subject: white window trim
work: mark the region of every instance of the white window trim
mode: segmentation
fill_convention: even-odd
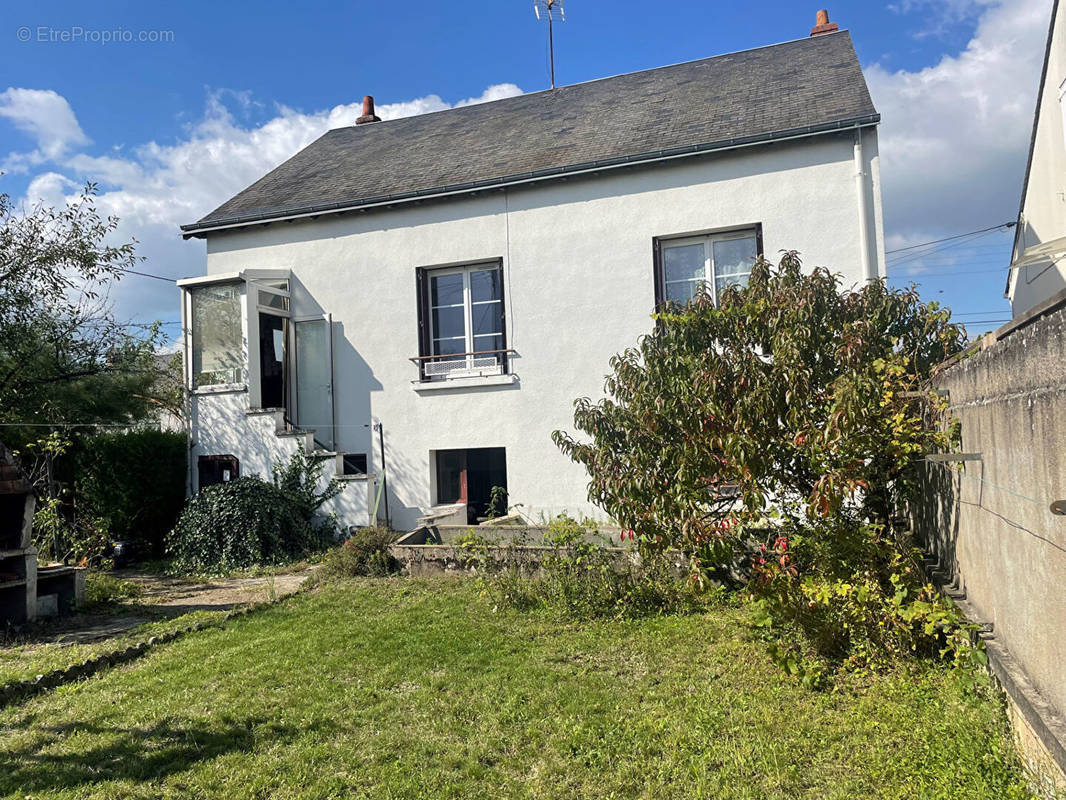
[[[660,263],[663,299],[669,302],[677,302],[670,299],[668,288],[670,284],[690,283],[695,282],[687,279],[682,281],[668,281],[666,269],[666,252],[669,248],[702,244],[704,248],[704,275],[700,281],[709,288],[714,305],[718,305],[716,268],[714,262],[714,243],[742,239],[753,239],[756,243],[756,250],[758,250],[758,232],[756,227],[719,233],[690,236],[659,240],[663,255]],[[730,276],[741,275],[749,278],[752,270],[742,273],[730,273]]]
[[[242,282],[228,276],[223,280],[189,280],[183,288],[183,301],[182,306],[185,355],[185,384],[190,394],[201,395],[243,392],[247,390],[247,353],[244,347],[244,342],[247,338],[246,321],[243,315],[240,321],[242,329],[242,341],[239,346],[239,352],[243,363],[240,372],[240,381],[211,384],[195,385],[196,376],[193,371],[194,331],[193,308],[193,293],[198,289],[213,286],[231,285],[238,288],[238,309],[243,308],[244,294]]]
[[[501,331],[496,335],[503,336],[503,299],[488,301],[472,301],[471,273],[483,271],[499,271],[499,262],[481,262],[453,267],[428,270],[427,275],[429,342],[429,356],[443,360],[448,359],[448,354],[434,354],[436,342],[459,339],[460,337],[438,337],[433,318],[433,309],[461,307],[459,303],[435,307],[432,300],[432,283],[435,278],[459,274],[463,276],[463,299],[464,333],[463,337],[466,368],[451,370],[446,375],[434,376],[440,379],[449,379],[461,377],[496,375],[503,374],[503,361],[498,354],[492,367],[475,366],[475,356],[469,354],[475,352],[473,324],[473,306],[478,305],[486,305],[490,303],[500,303]]]

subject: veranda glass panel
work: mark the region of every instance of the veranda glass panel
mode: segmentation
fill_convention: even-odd
[[[240,287],[236,285],[198,287],[191,291],[191,322],[192,331],[191,354],[194,387],[240,383],[242,379],[243,357],[242,318],[240,302]]]

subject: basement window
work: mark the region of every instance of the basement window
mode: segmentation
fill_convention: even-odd
[[[435,479],[437,504],[463,503],[467,505],[468,523],[475,524],[484,519],[491,509],[498,513],[507,509],[507,484],[506,449],[501,447],[437,450],[434,455],[436,474]]]
[[[367,453],[349,453],[343,455],[343,475],[350,476],[363,476],[367,475],[368,465]]]
[[[684,304],[690,301],[703,286],[707,287],[716,305],[719,297],[730,286],[743,286],[747,284],[752,267],[761,251],[761,230],[756,227],[709,235],[656,240],[655,245],[657,260],[656,271],[657,307],[666,302]]]
[[[198,488],[202,490],[209,486],[236,480],[239,476],[239,461],[235,456],[228,454],[223,455],[203,455],[198,458]]]

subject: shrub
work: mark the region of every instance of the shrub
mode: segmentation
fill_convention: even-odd
[[[391,574],[397,571],[397,563],[390,553],[390,545],[396,540],[396,535],[383,525],[356,529],[340,547],[329,551],[324,558],[321,571],[324,578],[343,578],[361,576],[379,577]]]
[[[334,518],[318,519],[318,508],[339,491],[339,485],[331,480],[321,493],[317,488],[322,470],[322,462],[299,453],[288,464],[275,466],[273,483],[268,483],[256,477],[247,477],[205,488],[189,500],[169,538],[169,552],[179,570],[196,572],[229,571],[260,565],[273,565],[283,563],[323,548],[335,539],[336,526]]]
[[[111,605],[122,601],[139,597],[145,593],[143,587],[132,581],[121,579],[109,574],[91,570],[86,574],[85,599],[85,606],[92,607]]]
[[[820,522],[816,531],[781,527],[770,541],[761,544],[755,557],[749,595],[754,602],[754,623],[769,638],[771,655],[783,668],[810,684],[819,685],[831,670],[841,668],[880,668],[903,656],[947,657],[955,664],[983,665],[987,659],[983,650],[973,645],[975,630],[948,599],[922,580],[918,551],[906,552],[906,544],[887,539],[882,528],[846,516]]]
[[[890,526],[916,487],[923,455],[953,446],[953,429],[936,423],[946,404],[927,385],[934,366],[962,350],[965,334],[936,303],[923,304],[914,288],[895,290],[879,280],[849,292],[824,268],[805,274],[796,253],[787,252],[775,268],[761,258],[753,267],[749,284],[719,291],[717,302],[704,290],[684,306],[671,305],[658,315],[656,329],[636,346],[613,358],[604,400],[575,402],[575,425],[585,436],[581,441],[556,430],[555,443],[590,473],[589,498],[638,535],[642,548],[680,548],[702,576],[740,566],[740,576],[753,575],[748,596],[758,601],[763,623],[787,637],[809,634],[811,649],[837,662],[870,665],[901,650],[965,655],[957,616],[922,583],[908,536]],[[768,518],[778,530],[761,549],[750,542],[753,526],[766,527]],[[788,554],[773,549],[777,538],[790,544]],[[794,658],[795,642],[782,643]]]
[[[484,590],[497,603],[522,609],[545,608],[564,616],[579,618],[610,617],[638,617],[691,612],[705,608],[715,593],[703,591],[692,581],[686,580],[669,561],[667,554],[660,550],[645,549],[632,553],[608,547],[609,542],[597,535],[595,525],[560,516],[551,521],[543,542],[553,549],[541,562],[537,571],[525,569],[513,559],[502,571],[482,578]],[[484,551],[475,540],[466,548],[475,555]]]
[[[75,493],[80,503],[108,529],[113,539],[130,541],[140,553],[157,557],[162,556],[167,532],[174,526],[185,500],[187,454],[185,434],[147,429],[94,436],[77,444],[74,461]]]
[[[69,498],[69,493],[64,492],[62,497],[43,497],[38,501],[33,518],[33,541],[39,552],[39,561],[43,563],[51,561],[67,563],[72,562],[85,566],[109,566],[110,535],[105,520],[85,514],[74,513],[63,501]]]
[[[298,451],[288,462],[275,464],[272,473],[273,483],[288,499],[298,514],[309,522],[315,520],[322,505],[339,494],[341,490],[341,484],[332,478],[321,492],[318,487],[324,468],[324,461]],[[335,521],[330,517],[319,522],[328,527],[323,531],[335,535],[336,531]]]

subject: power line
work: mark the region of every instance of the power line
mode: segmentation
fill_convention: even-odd
[[[149,278],[165,281],[169,283],[176,283],[175,279],[130,269],[124,269],[123,271],[127,273]]]
[[[975,234],[967,239],[960,239],[922,251],[907,253],[892,260],[885,261],[888,267],[895,267],[905,263],[912,263],[916,261],[923,261],[928,258],[933,257],[941,259],[945,258],[944,253],[949,250],[968,247],[981,238],[991,235],[994,231]]]
[[[931,245],[954,240],[968,236],[994,231],[1003,228],[1009,228],[1013,227],[1017,224],[1014,220],[1009,222],[970,232],[947,237],[933,241],[917,244],[902,248],[886,251],[886,255],[894,253],[903,252]]]

